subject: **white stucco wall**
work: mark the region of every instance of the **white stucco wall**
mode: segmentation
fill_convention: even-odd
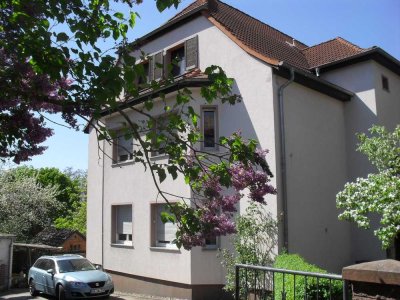
[[[205,250],[198,247],[190,252],[184,250],[178,251],[158,251],[150,249],[150,203],[157,201],[157,193],[149,173],[145,173],[143,167],[136,165],[125,165],[121,167],[112,167],[110,159],[106,157],[104,175],[104,267],[119,272],[170,281],[191,284],[224,284],[225,276],[216,250]],[[141,50],[151,54],[178,44],[195,35],[199,37],[199,68],[204,71],[206,67],[213,64],[221,66],[229,76],[236,80],[234,92],[242,94],[243,102],[234,106],[227,104],[218,107],[219,136],[227,136],[239,130],[245,138],[255,138],[261,141],[261,146],[270,150],[267,158],[272,170],[276,170],[275,161],[275,149],[273,115],[272,73],[269,67],[246,53],[203,17],[199,17],[183,27],[175,30],[147,44]],[[93,242],[92,246],[88,246],[88,257],[98,261],[100,257],[99,253],[101,248],[99,244],[101,223],[100,205],[101,167],[93,158],[89,163],[89,185],[88,230],[89,240]],[[111,208],[112,204],[133,204],[133,249],[111,246]],[[177,181],[167,180],[165,184],[169,192],[187,196],[191,196],[188,187],[178,179]],[[276,197],[270,196],[267,200],[269,209],[275,217],[277,213]],[[194,102],[194,106],[200,111],[200,106],[206,104],[204,100]],[[229,247],[228,238],[221,238],[221,246]],[[108,120],[108,124],[118,124],[116,118]],[[105,148],[106,153],[111,154],[111,147],[107,144]],[[248,205],[243,201],[240,206],[240,212]],[[90,153],[94,153],[95,145],[91,142]],[[194,98],[199,100],[200,96],[195,91]],[[157,108],[153,114],[157,115]]]
[[[101,242],[102,240],[102,200],[103,172],[103,154],[102,149],[103,145],[103,141],[98,141],[97,138],[96,132],[92,127],[89,131],[88,171],[87,186],[87,224],[86,255],[89,260],[97,264],[103,264],[102,257],[102,251],[103,251]]]
[[[298,253],[308,261],[332,272],[340,272],[341,267],[349,263],[350,251],[350,234],[348,224],[337,220],[338,211],[335,206],[335,196],[346,180],[345,118],[344,103],[335,99],[292,82],[284,91],[284,106],[287,177],[288,221],[288,247],[290,253]],[[286,81],[281,78],[277,77],[276,88]]]
[[[366,177],[367,173],[376,172],[375,168],[370,164],[366,156],[355,151],[358,141],[356,137],[356,133],[367,132],[370,127],[374,124],[384,125],[391,131],[400,121],[400,77],[381,65],[373,61],[366,61],[328,72],[322,75],[323,78],[356,93],[352,101],[345,104],[346,120],[346,145],[348,160],[347,166],[348,172],[348,181],[353,181],[358,177]],[[352,232],[352,262],[382,259],[386,257],[386,253],[381,248],[379,240],[373,235],[373,231],[379,224],[379,219],[375,217],[371,223],[371,230],[358,229],[355,225],[351,224]],[[390,92],[383,90],[381,80],[382,75],[386,76],[389,80]]]

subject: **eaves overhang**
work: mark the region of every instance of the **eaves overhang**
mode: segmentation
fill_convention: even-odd
[[[400,61],[382,49],[378,47],[372,47],[371,49],[353,56],[322,65],[317,67],[320,73],[325,72],[344,67],[350,65],[370,60],[373,60],[400,76]]]
[[[354,93],[334,84],[327,81],[313,74],[292,66],[283,62],[281,62],[277,68],[273,68],[273,73],[284,78],[289,79],[291,70],[292,68],[295,74],[294,78],[294,82],[302,85],[342,101],[350,101],[354,94]]]
[[[183,88],[190,88],[203,87],[208,85],[212,82],[207,78],[185,78],[176,81],[171,84],[163,86],[156,90],[151,89],[145,90],[138,96],[136,97],[129,98],[125,101],[120,103],[117,109],[106,108],[102,110],[100,114],[102,117],[110,115],[119,111],[142,103],[148,100],[154,99],[159,97],[176,91]],[[89,129],[93,120],[92,118],[86,125],[83,132],[87,134],[89,133]]]

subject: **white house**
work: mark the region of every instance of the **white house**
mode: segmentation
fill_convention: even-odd
[[[334,197],[346,183],[373,170],[365,157],[355,152],[356,144],[355,132],[365,132],[373,124],[382,124],[391,130],[400,122],[400,62],[378,47],[363,49],[341,38],[335,39],[310,47],[222,2],[215,0],[197,0],[165,24],[134,42],[137,49],[155,56],[152,61],[160,63],[178,55],[183,63],[173,71],[177,76],[190,72],[189,76],[180,77],[179,83],[164,89],[167,100],[174,97],[178,88],[187,87],[192,90],[199,114],[208,121],[211,136],[228,136],[239,128],[245,138],[257,138],[262,147],[270,150],[267,159],[275,176],[273,182],[279,194],[267,198],[269,211],[280,221],[278,249],[286,248],[290,253],[299,253],[309,261],[333,272],[340,272],[342,267],[360,261],[385,258],[386,254],[371,232],[360,230],[348,222],[339,221]],[[224,273],[217,255],[217,247],[229,247],[229,239],[225,237],[204,247],[197,247],[190,251],[180,250],[170,244],[176,228],[169,223],[163,224],[158,217],[163,207],[150,175],[141,165],[133,163],[129,154],[98,140],[93,129],[88,128],[89,135],[87,258],[102,265],[112,274],[118,290],[190,299],[223,299],[220,290],[224,283]],[[199,93],[199,87],[208,83],[201,72],[211,65],[221,66],[235,81],[234,92],[242,95],[243,101],[235,106],[219,105],[207,106]],[[180,180],[166,182],[169,192],[191,197],[190,188]],[[140,105],[144,98],[153,97],[155,105],[154,115],[163,113],[157,105],[157,95],[151,91],[123,104],[124,108],[130,105]],[[117,130],[120,118],[117,114],[104,115],[104,124]],[[144,65],[151,79],[156,79],[164,74],[152,65]],[[247,203],[243,199],[239,211],[243,211]],[[130,118],[140,118],[133,112],[129,111]],[[105,155],[98,151],[98,146],[103,147]],[[166,159],[160,155],[152,159]],[[139,50],[132,55],[140,56]]]

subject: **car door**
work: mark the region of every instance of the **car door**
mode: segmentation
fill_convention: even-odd
[[[55,295],[54,276],[56,270],[55,267],[55,262],[51,259],[46,259],[45,268],[43,274],[43,280],[45,291],[45,293],[51,295]],[[52,270],[52,272],[48,272],[51,270]]]
[[[31,272],[31,275],[35,283],[35,289],[39,291],[45,292],[45,288],[43,278],[43,274],[44,270],[43,269],[45,266],[45,259],[39,259],[34,265]]]

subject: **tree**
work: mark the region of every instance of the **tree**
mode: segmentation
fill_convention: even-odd
[[[227,272],[225,289],[233,293],[235,292],[235,264],[246,264],[260,266],[269,266],[273,264],[276,253],[277,238],[278,232],[278,227],[277,223],[271,215],[266,209],[264,205],[256,203],[251,203],[244,215],[237,217],[236,221],[237,233],[233,238],[234,253],[224,248],[221,253],[223,261],[223,265],[227,268]],[[254,274],[249,273],[248,276],[243,274],[240,278],[241,286],[252,286],[254,282]],[[260,273],[259,283],[263,274]]]
[[[55,224],[56,228],[65,228],[69,229],[76,230],[85,235],[86,235],[87,222],[86,221],[87,204],[86,200],[81,202],[76,202],[73,204],[73,208],[67,216],[58,218],[55,220]]]
[[[96,116],[106,104],[112,105],[122,90],[124,83],[133,79],[138,73],[127,53],[126,33],[135,25],[136,14],[132,11],[134,6],[143,0],[123,0],[119,1],[97,0],[83,1],[21,0],[11,1],[1,0],[0,6],[0,159],[12,158],[16,163],[29,160],[31,156],[41,154],[47,147],[38,145],[54,133],[46,125],[46,114],[61,113],[64,120],[71,128],[78,129],[77,117]],[[121,64],[116,64],[116,58],[110,55],[99,46],[106,39],[115,45],[110,50],[120,49],[120,59],[124,59],[128,65],[121,68]],[[177,6],[181,0],[156,0],[157,6],[161,11],[173,5]],[[123,13],[114,11],[110,4],[119,2],[124,4]]]
[[[50,225],[52,212],[59,209],[61,205],[56,199],[57,191],[54,187],[43,187],[36,182],[35,178],[29,177],[21,177],[16,180],[11,171],[2,171],[0,174],[0,232],[5,233],[15,234],[18,241],[27,242],[45,227]]]
[[[369,137],[365,134],[358,135],[359,142],[357,150],[367,156],[369,160],[377,169],[378,173],[370,174],[365,178],[359,178],[354,182],[348,183],[344,186],[344,190],[338,193],[336,199],[337,207],[345,210],[339,215],[339,219],[353,221],[360,227],[366,229],[370,227],[370,221],[371,213],[377,213],[380,217],[380,227],[373,232],[381,242],[383,248],[388,248],[400,230],[400,124],[392,132],[388,132],[383,126],[374,126],[370,129],[371,137]]]
[[[71,168],[66,171],[68,172],[63,172],[56,168],[44,168],[36,169],[32,167],[24,166],[14,168],[10,175],[13,176],[18,180],[22,180],[27,177],[31,177],[36,179],[37,183],[44,187],[52,187],[57,191],[56,200],[59,201],[63,209],[61,210],[54,211],[54,219],[60,217],[64,217],[76,207],[75,203],[80,202],[85,195],[86,191],[86,173],[84,172],[74,174]]]
[[[104,140],[112,145],[121,134],[127,140],[132,139],[136,149],[129,153],[137,163],[141,163],[151,175],[161,198],[168,203],[171,213],[162,214],[163,221],[171,220],[178,225],[176,244],[187,249],[199,245],[203,245],[206,238],[233,233],[236,229],[232,220],[236,205],[244,195],[244,191],[249,191],[249,198],[257,202],[265,203],[264,196],[275,193],[275,189],[269,184],[272,174],[265,159],[266,151],[259,148],[255,140],[246,140],[236,133],[229,137],[221,137],[217,144],[221,151],[217,153],[204,151],[199,146],[203,139],[199,129],[199,116],[194,108],[195,99],[188,88],[178,89],[175,101],[167,101],[164,93],[159,93],[164,111],[167,115],[165,124],[159,125],[152,111],[154,104],[153,100],[146,100],[143,107],[129,105],[129,101],[139,95],[139,91],[144,87],[156,92],[163,86],[174,84],[175,80],[171,73],[159,81],[154,80],[144,85],[135,84],[136,80],[144,76],[143,66],[130,54],[139,46],[127,43],[126,39],[128,30],[134,26],[136,17],[133,6],[143,1],[120,0],[125,6],[124,13],[113,11],[108,0],[72,1],[30,0],[0,1],[0,58],[0,79],[0,158],[13,158],[17,163],[41,152],[45,149],[37,144],[53,133],[45,126],[46,116],[42,113],[61,113],[64,120],[73,128],[78,129],[77,117],[82,117],[89,123],[98,136],[98,140]],[[233,80],[218,66],[210,66],[203,72],[208,76],[209,85],[201,88],[201,96],[207,104],[217,101],[232,105],[241,101],[241,97],[232,93]],[[193,197],[185,199],[178,195],[171,195],[160,186],[168,174],[175,180],[180,175],[191,188]],[[106,114],[118,114],[123,118],[121,131],[115,131],[105,128],[102,117]],[[100,49],[99,43],[104,39],[112,39],[119,55],[115,57]],[[150,160],[150,154],[161,149],[168,157],[168,162],[163,164]],[[181,0],[155,0],[160,11],[173,5],[177,7]],[[132,110],[145,120],[132,119],[129,114]],[[183,199],[181,203],[172,205],[170,197]],[[150,60],[149,56],[144,52],[139,60]],[[15,127],[13,122],[18,119],[24,120]]]

